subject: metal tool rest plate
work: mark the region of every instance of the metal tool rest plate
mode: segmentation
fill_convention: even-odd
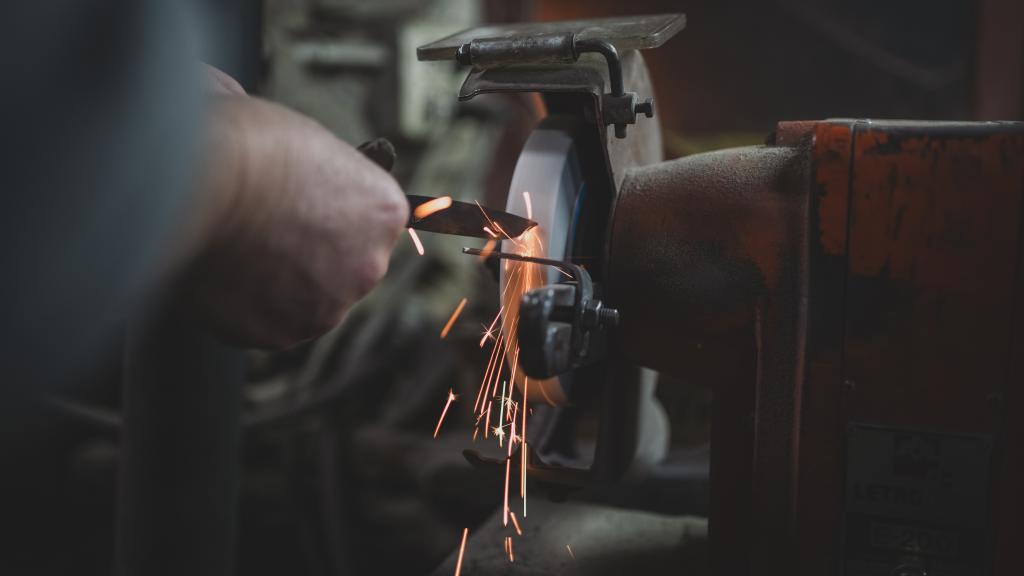
[[[553,22],[524,23],[494,26],[483,26],[463,31],[417,48],[417,58],[422,61],[454,60],[459,47],[476,39],[509,38],[573,33],[576,40],[606,40],[621,51],[657,48],[685,26],[686,20],[684,14],[661,14],[657,15],[634,16]]]

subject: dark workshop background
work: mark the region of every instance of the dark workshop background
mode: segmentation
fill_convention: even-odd
[[[450,27],[534,19],[548,20],[666,12],[686,12],[688,26],[666,46],[647,54],[667,157],[764,141],[777,121],[850,117],[950,120],[1021,119],[1024,106],[1024,3],[1017,0],[689,0],[548,0],[544,1],[468,0],[232,0],[211,4],[212,60],[236,76],[249,90],[309,113],[352,144],[385,135],[400,148],[396,175],[409,193],[440,195],[453,188],[468,190],[489,204],[502,205],[516,157],[539,113],[531,98],[490,98],[456,106],[455,95],[462,76],[456,69],[426,82],[415,59],[415,46],[451,32]],[[427,246],[432,258],[416,259],[406,245],[399,248],[388,283],[322,343],[283,353],[251,355],[245,396],[238,571],[245,575],[426,574],[449,554],[463,526],[482,521],[498,503],[461,470],[464,435],[430,442],[439,397],[453,384],[472,390],[485,359],[475,347],[479,325],[497,310],[493,281],[442,252],[442,241]],[[120,388],[119,352],[112,349],[106,369],[89,376],[59,408],[59,432],[38,444],[52,459],[52,476],[41,482],[52,492],[52,539],[49,560],[64,574],[109,574],[113,553]],[[699,383],[680,382],[658,389],[672,423],[674,450],[697,450],[707,444],[710,395]],[[436,332],[461,294],[491,291],[489,298],[476,298],[464,315],[470,330],[440,343]],[[452,419],[468,429],[468,413]]]

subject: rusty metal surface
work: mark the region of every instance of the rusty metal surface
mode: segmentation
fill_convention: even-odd
[[[800,574],[838,573],[852,551],[843,544],[844,475],[852,474],[842,459],[849,424],[855,422],[950,435],[972,434],[996,439],[994,470],[999,470],[991,491],[995,523],[953,526],[974,538],[993,529],[996,559],[1014,558],[1022,530],[1018,490],[1005,487],[1021,485],[1020,455],[1005,448],[1022,444],[1014,418],[1000,420],[1000,413],[1020,406],[1020,372],[1014,373],[1013,317],[1022,293],[1020,274],[1024,168],[1024,128],[1021,124],[830,121],[814,126],[813,183],[817,229],[813,243],[807,375],[802,394],[795,506]],[[996,574],[1014,574],[1020,565],[1008,560],[996,563]],[[985,570],[988,552],[984,552],[980,566],[970,565],[966,570]]]
[[[1022,524],[1017,486],[1022,484],[1020,409],[1022,298],[1021,272],[1024,202],[1024,124],[972,124],[835,120],[815,123],[783,123],[776,132],[775,146],[726,150],[630,171],[622,185],[610,241],[608,303],[622,312],[619,350],[632,361],[711,384],[713,391],[711,542],[714,567],[718,573],[839,573],[842,565],[847,429],[850,422],[957,437],[995,438],[992,498],[996,575],[1014,573]],[[964,524],[974,541],[989,528]]]
[[[995,437],[998,432],[998,397],[1007,385],[1013,308],[1022,291],[1015,283],[1024,185],[1024,127],[1005,124],[912,124],[859,122],[854,140],[850,215],[844,377],[851,385],[842,409],[845,420],[921,430]],[[982,514],[978,520],[966,521],[950,529],[959,532],[964,574],[984,570],[989,554],[985,534],[990,532]]]
[[[752,566],[784,566],[783,558],[794,556],[789,522],[791,490],[790,463],[794,456],[794,426],[805,339],[806,255],[809,203],[806,193],[806,155],[801,148],[761,146],[701,154],[627,172],[618,200],[610,243],[608,302],[618,307],[622,315],[618,349],[629,361],[710,384],[713,390],[711,525],[714,568],[717,573],[748,573]]]
[[[808,134],[813,138],[812,177],[809,183],[812,206],[810,224],[812,233],[809,245],[810,271],[806,382],[800,390],[800,409],[799,448],[794,474],[796,538],[801,545],[796,567],[799,574],[823,574],[835,572],[836,534],[829,526],[835,526],[840,513],[840,502],[826,493],[842,483],[840,471],[842,453],[835,448],[841,443],[843,426],[835,411],[842,393],[842,356],[847,240],[849,189],[853,138],[848,122],[816,122],[808,127]],[[779,134],[791,130],[780,124]]]
[[[686,20],[684,14],[659,14],[653,15],[591,19],[554,22],[538,22],[485,26],[469,29],[417,48],[417,56],[420,61],[437,60],[454,60],[459,47],[476,39],[504,39],[520,37],[544,37],[571,34],[575,40],[608,40],[620,51],[655,48],[661,45],[685,26]]]
[[[748,147],[701,154],[628,171],[618,199],[609,248],[609,295],[624,314],[619,333],[629,360],[669,373],[692,374],[692,369],[718,350],[715,344],[720,342],[725,357],[737,329],[747,330],[755,318],[757,302],[797,280],[792,273],[800,266],[799,241],[803,234],[804,198],[784,192],[798,187],[802,180],[799,150],[779,147]]]

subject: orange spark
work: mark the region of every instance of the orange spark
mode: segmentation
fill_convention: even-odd
[[[425,252],[422,243],[414,229],[410,227],[407,229],[410,236],[412,240],[419,255],[423,256]]]
[[[485,440],[488,436],[488,431],[490,427],[489,425],[491,412],[492,403],[488,403],[488,408],[486,414],[485,429],[484,427]]]
[[[505,398],[506,390],[506,383],[504,380],[502,383],[502,392],[500,404],[499,417],[499,423],[503,424],[505,420],[505,416],[506,402]]]
[[[556,406],[555,402],[551,399],[546,390],[545,382],[543,380],[539,382],[541,392],[547,403],[551,406]]]
[[[521,495],[523,503],[523,515],[525,519],[527,517],[526,500],[527,461],[528,455],[528,444],[524,434],[521,449],[521,477],[520,481],[521,485]]]
[[[576,558],[569,544],[566,544],[566,548],[569,554],[575,562]]]
[[[467,540],[468,534],[468,528],[464,528],[461,542],[456,566],[454,576],[459,576],[461,572],[462,562],[463,562],[464,552]]]
[[[493,388],[491,392],[491,396],[495,396],[497,393],[497,385],[500,380],[500,377],[505,366],[505,360],[506,354],[508,349],[507,346],[503,346],[501,357],[498,364],[496,373],[492,375],[494,382]]]
[[[490,325],[487,329],[480,341],[479,347],[482,348],[488,337],[492,335],[495,326],[498,320],[501,316],[501,314],[504,309],[503,305],[499,311]]]
[[[510,512],[510,514],[513,524],[515,530],[518,536],[522,536],[522,531],[514,512]]]
[[[524,191],[523,194],[526,205],[527,214],[527,218],[532,220],[533,216],[532,215],[532,206],[530,194],[528,191]]]
[[[491,357],[488,364],[478,395],[477,399],[474,404],[474,411],[482,413],[483,409],[483,404],[481,401],[483,394],[489,387],[489,375],[493,367],[493,364],[497,356],[497,353],[503,339],[503,334],[499,333],[495,345],[492,349]]]
[[[526,423],[528,400],[529,381],[528,377],[524,377],[523,394],[523,399],[522,401],[524,409],[522,415],[521,433],[522,441],[522,458],[521,467],[522,469],[520,490],[524,505],[524,515],[525,517],[526,485]]]
[[[416,220],[420,220],[432,214],[448,208],[452,205],[452,198],[449,196],[442,196],[428,201],[421,204],[416,207],[413,212],[413,215]]]
[[[440,336],[443,340],[446,337],[454,323],[461,313],[464,307],[467,302],[467,298],[464,297],[460,302],[444,327],[441,332]]]
[[[513,240],[511,236],[506,232],[503,229],[496,221],[492,221],[492,223],[499,233],[509,240]]]
[[[494,249],[497,243],[495,239],[491,237],[486,243],[482,249],[480,254],[478,257],[480,261],[484,261],[490,256]]]
[[[517,372],[518,362],[518,358],[520,350],[520,346],[516,345],[515,350],[513,357],[513,361],[511,373],[512,377],[512,384],[514,387],[514,379]],[[510,388],[509,395],[509,400],[511,401],[512,392]]]
[[[510,473],[510,466],[511,460],[507,458],[506,461],[506,472],[504,490],[503,522],[503,525],[507,527],[509,516],[508,492]]]
[[[523,294],[540,287],[547,283],[544,268],[534,263],[505,260],[508,271],[505,284],[502,288],[501,302],[504,307],[503,315],[507,320],[500,325],[505,339],[505,345],[513,359],[511,368],[513,373],[509,379],[517,388],[524,388],[525,375],[515,361],[515,351],[518,346],[516,334],[516,321],[519,315],[519,307]],[[540,242],[539,233],[536,228],[526,231],[516,242],[516,252],[530,256],[544,256],[544,250]],[[540,401],[542,396],[551,404],[555,404],[557,399],[562,399],[556,380],[551,379],[538,382],[533,382],[529,392]],[[549,385],[554,385],[554,389],[549,389]],[[525,404],[521,409],[526,410]]]
[[[474,200],[474,202],[478,207],[479,211],[480,210],[484,217],[488,222],[493,224],[494,222],[487,213],[485,209],[482,207],[478,201]]]
[[[483,231],[490,235],[492,238],[492,240],[498,237],[498,234],[497,234],[491,229],[487,226],[483,226]]]
[[[446,403],[442,412],[434,433],[433,438],[437,438],[441,427],[444,420],[447,412],[451,404],[456,398],[454,394],[452,389],[450,389],[448,395]]]
[[[506,536],[505,541],[505,546],[507,554],[509,558],[510,562],[514,562],[514,556],[512,546],[512,536]]]

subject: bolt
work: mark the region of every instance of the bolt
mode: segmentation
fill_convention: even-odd
[[[654,114],[653,99],[651,98],[646,98],[644,101],[634,104],[634,114],[644,114],[648,118],[652,118]]]
[[[598,322],[600,325],[611,326],[617,326],[620,318],[618,310],[613,308],[605,308],[603,307],[598,310]]]

